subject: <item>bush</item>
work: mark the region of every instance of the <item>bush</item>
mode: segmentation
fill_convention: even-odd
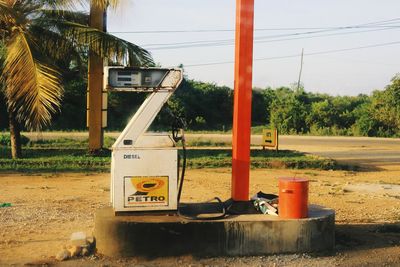
[[[0,134],[0,145],[5,146],[11,146],[11,141],[10,134],[2,133],[4,134]],[[27,137],[23,135],[21,135],[21,144],[23,145],[27,145],[30,141],[31,140]]]
[[[107,148],[111,148],[114,143],[115,143],[116,140],[117,139],[112,137],[106,136],[104,138],[103,144],[104,142],[104,147]]]

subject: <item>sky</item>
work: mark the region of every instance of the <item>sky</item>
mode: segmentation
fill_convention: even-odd
[[[281,0],[277,1],[265,0],[255,0],[253,86],[261,88],[271,87],[290,86],[297,82],[300,70],[302,49],[304,49],[303,68],[301,81],[306,91],[311,92],[327,93],[333,95],[357,95],[361,93],[368,94],[377,89],[382,89],[389,84],[392,77],[400,71],[400,0]],[[187,76],[192,79],[233,87],[234,73],[234,39],[236,0],[121,0],[122,4],[119,8],[108,13],[108,31],[119,37],[141,46],[150,51],[155,61],[164,67],[173,67],[183,64]]]

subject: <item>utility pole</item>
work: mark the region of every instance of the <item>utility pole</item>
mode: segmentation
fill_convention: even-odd
[[[251,126],[252,83],[253,51],[254,15],[254,0],[236,0],[236,29],[235,62],[234,102],[233,127],[232,154],[232,199],[236,202],[244,202],[249,200],[249,186],[250,164],[250,148]]]
[[[95,154],[101,150],[103,146],[103,132],[102,123],[103,119],[102,113],[103,103],[103,58],[92,51],[89,51],[89,66],[88,83],[87,112],[87,125],[89,128],[89,151]],[[91,3],[90,12],[90,26],[99,30],[104,31],[105,29],[105,10]]]
[[[304,52],[304,48],[302,49],[301,58],[300,69],[298,81],[297,86],[297,90],[299,90],[300,89],[301,79],[303,67],[303,62]]]

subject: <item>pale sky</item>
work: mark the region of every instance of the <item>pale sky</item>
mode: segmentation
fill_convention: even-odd
[[[288,86],[297,81],[300,67],[300,55],[303,47],[305,52],[302,80],[306,91],[344,95],[368,94],[375,89],[382,89],[396,73],[400,73],[400,0],[282,0],[276,1],[264,0],[255,0],[255,33],[253,86],[264,88],[269,87]],[[119,10],[108,12],[108,31],[122,38],[148,49],[152,54],[156,62],[165,67],[173,67],[182,63],[189,78],[233,87],[234,57],[234,45],[233,41],[235,24],[235,0],[122,0],[123,4]],[[220,63],[216,65],[200,65],[209,63]]]

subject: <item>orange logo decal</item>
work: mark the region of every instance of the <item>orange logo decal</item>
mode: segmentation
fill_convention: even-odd
[[[148,179],[150,180],[143,181],[139,183],[135,186],[138,191],[143,192],[150,192],[156,190],[160,188],[164,185],[164,181],[163,181],[159,179]]]

